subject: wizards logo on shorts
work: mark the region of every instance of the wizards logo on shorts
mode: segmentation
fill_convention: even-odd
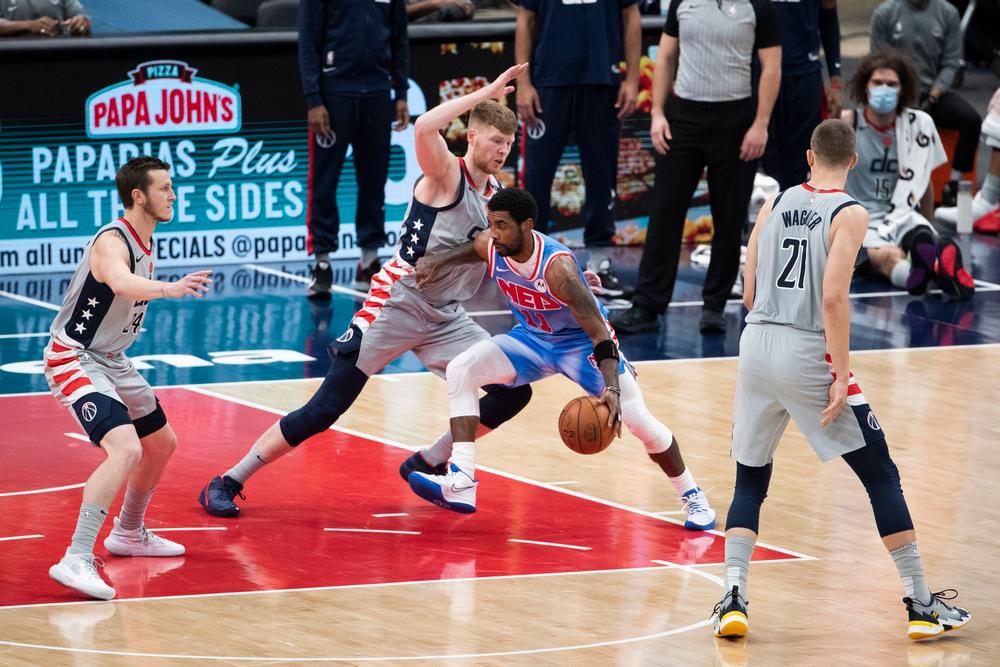
[[[171,60],[156,60],[142,63],[128,73],[128,78],[92,94],[85,103],[86,130],[89,137],[113,137],[238,132],[242,125],[241,96],[236,89],[221,83],[195,76],[198,70],[181,61]]]

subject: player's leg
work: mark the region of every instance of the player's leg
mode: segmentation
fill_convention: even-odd
[[[947,596],[948,591],[932,593],[927,584],[917,545],[914,528],[902,490],[898,470],[891,458],[885,438],[880,438],[842,456],[862,482],[869,496],[880,536],[896,567],[905,589],[906,595],[903,600],[908,612],[908,637],[917,640],[933,637],[966,625],[971,615],[965,609],[948,605],[945,600],[953,599],[955,595]],[[861,411],[872,415],[866,404],[857,415],[861,423]]]
[[[622,419],[628,430],[644,444],[648,455],[667,475],[679,496],[686,514],[685,528],[692,530],[709,530],[715,527],[716,513],[711,507],[704,492],[700,488],[684,462],[676,439],[668,427],[652,415],[644,401],[639,384],[630,370],[626,369],[619,377],[621,396]]]
[[[912,284],[919,291],[920,282],[924,283],[923,289],[926,290],[926,283],[929,278],[923,278],[929,275],[921,268],[916,271],[912,271],[912,266],[905,253],[898,247],[894,245],[880,245],[876,246],[864,246],[865,253],[872,270],[883,277],[888,278],[895,287],[905,289],[910,282],[910,274],[914,275]]]
[[[789,420],[789,415],[776,394],[771,360],[789,344],[780,335],[782,327],[748,325],[741,336],[733,414],[732,456],[738,461],[733,498],[727,516],[725,558],[725,594],[713,612],[713,632],[719,637],[738,637],[748,632],[747,596],[749,566],[759,530],[760,507],[766,497],[771,475],[773,455]]]
[[[352,141],[354,162],[358,187],[356,217],[356,231],[357,243],[363,252],[353,288],[367,292],[372,274],[377,273],[378,263],[378,249],[386,243],[385,224],[384,195],[389,163],[391,124],[395,117],[394,105],[387,91],[385,94],[362,98],[360,102],[360,119]]]
[[[462,311],[457,311],[454,318],[430,331],[424,343],[413,351],[426,367],[441,378],[445,377],[448,364],[457,356],[479,341],[490,340],[491,336]],[[516,386],[505,386],[497,384],[483,387],[486,393],[479,401],[479,423],[475,432],[475,439],[480,438],[510,419],[527,405],[531,397],[531,387],[527,384]],[[443,475],[447,473],[446,465],[452,454],[454,441],[450,427],[430,446],[412,454],[400,466],[400,475],[407,481],[411,472],[420,472],[430,475]]]
[[[503,384],[514,386],[526,385],[549,374],[537,347],[533,345],[533,337],[520,330],[479,342],[452,359],[447,365],[446,377],[448,385],[452,434],[454,442],[450,463],[444,476],[413,471],[407,478],[411,488],[419,496],[444,508],[464,513],[476,511],[476,482],[474,478],[475,448],[474,437],[480,420],[478,390],[482,385]],[[427,356],[428,350],[422,348],[421,353]]]
[[[232,517],[239,515],[240,509],[233,501],[242,491],[248,479],[264,467],[286,455],[305,440],[326,430],[350,407],[360,394],[369,377],[421,341],[429,324],[411,310],[398,307],[390,300],[364,334],[354,325],[330,346],[333,361],[321,386],[305,405],[281,418],[259,437],[242,459],[228,470],[210,481],[199,493],[199,500],[206,512],[215,516]]]
[[[86,415],[88,404],[97,405],[98,418],[104,422],[87,432],[92,441],[98,442],[106,457],[88,479],[84,487],[83,497],[71,543],[62,559],[48,570],[50,577],[61,584],[94,598],[111,600],[115,595],[115,590],[101,579],[96,567],[104,564],[93,555],[93,549],[110,507],[122,485],[141,460],[142,454],[141,445],[123,404],[104,395],[94,393],[80,399],[82,411]],[[88,425],[84,419],[81,424]]]

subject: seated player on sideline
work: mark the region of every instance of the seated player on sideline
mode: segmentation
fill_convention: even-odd
[[[760,509],[769,488],[773,455],[791,416],[822,461],[842,457],[867,489],[881,540],[894,561],[907,594],[903,599],[909,615],[908,636],[920,640],[963,626],[971,618],[967,611],[944,603],[958,594],[953,591],[931,592],[925,580],[914,529],[885,435],[849,369],[850,313],[849,289],[856,258],[868,228],[868,212],[843,189],[849,171],[857,164],[854,132],[848,124],[834,119],[823,121],[813,132],[807,158],[812,173],[809,181],[770,198],[761,209],[747,247],[744,302],[749,312],[740,344],[731,453],[737,462],[734,496],[727,517],[725,553],[725,593],[713,612],[713,631],[718,637],[742,637],[748,633],[747,584],[750,561],[758,535]]]
[[[523,386],[561,372],[606,405],[620,435],[621,421],[643,442],[651,459],[665,471],[676,489],[687,512],[686,529],[705,530],[715,527],[715,513],[684,463],[673,432],[649,413],[632,368],[620,354],[605,310],[592,293],[574,255],[565,246],[533,229],[538,207],[528,191],[516,188],[498,191],[487,204],[490,229],[465,246],[418,263],[418,285],[431,280],[448,264],[486,260],[489,276],[498,282],[518,323],[510,332],[480,341],[453,359],[446,368],[454,447],[448,471],[445,475],[414,471],[407,477],[413,491],[422,497],[445,508],[466,513],[475,512],[477,482],[474,477],[476,427],[479,422],[478,389],[484,385]]]

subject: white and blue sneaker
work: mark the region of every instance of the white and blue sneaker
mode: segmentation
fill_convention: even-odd
[[[480,483],[453,463],[448,466],[449,472],[444,475],[435,475],[417,471],[411,473],[408,477],[408,482],[413,492],[422,498],[443,508],[462,513],[474,513],[476,509],[476,487]]]
[[[687,530],[712,530],[716,525],[716,512],[711,508],[703,491],[698,487],[682,495],[683,508],[687,513],[687,518],[684,525]]]

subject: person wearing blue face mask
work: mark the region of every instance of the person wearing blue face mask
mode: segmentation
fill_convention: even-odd
[[[928,221],[933,213],[933,193],[930,180],[933,169],[948,161],[933,120],[926,112],[911,107],[919,100],[920,80],[902,53],[894,49],[884,49],[871,54],[862,60],[850,85],[851,96],[861,107],[843,111],[842,118],[856,129],[857,166],[848,176],[846,191],[870,211],[869,230],[864,240],[860,267],[887,278],[896,286],[914,295],[924,294],[933,281],[951,298],[970,299],[975,291],[974,280],[964,267],[959,246],[951,239],[940,238]]]

